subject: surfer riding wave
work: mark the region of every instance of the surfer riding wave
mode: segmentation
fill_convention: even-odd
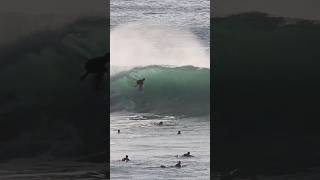
[[[136,81],[136,86],[135,87],[139,86],[139,90],[142,91],[143,91],[143,89],[145,78],[141,79],[140,79]]]

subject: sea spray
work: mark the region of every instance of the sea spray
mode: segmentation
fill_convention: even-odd
[[[171,114],[198,115],[209,114],[210,76],[210,61],[208,53],[196,36],[189,31],[151,23],[143,24],[136,22],[118,26],[111,31],[111,85],[111,95],[111,111],[124,111],[147,112]],[[146,77],[145,89],[142,93],[135,88],[135,80]]]
[[[191,65],[197,67],[210,67],[210,62],[208,53],[203,46],[200,41],[196,36],[186,29],[180,29],[156,24],[135,22],[122,25],[112,29],[110,36],[111,50],[111,73],[114,66],[122,66],[133,67],[153,65],[167,65],[180,66]]]

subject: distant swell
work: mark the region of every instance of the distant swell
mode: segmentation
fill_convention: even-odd
[[[203,115],[209,113],[209,107],[210,103],[209,99],[210,93],[210,70],[206,68],[199,68],[190,66],[178,67],[154,66],[148,66],[146,67],[141,67],[119,73],[111,77],[111,111],[125,111],[144,112],[161,113],[179,115]],[[137,88],[135,88],[135,80],[140,78],[146,78],[144,92],[139,92]]]

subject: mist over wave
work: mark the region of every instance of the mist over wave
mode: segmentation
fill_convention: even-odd
[[[209,54],[204,46],[197,37],[188,30],[159,25],[160,24],[145,23],[143,24],[136,22],[118,26],[111,31],[111,95],[111,111],[124,111],[145,112],[186,115],[197,115],[209,113],[210,75],[209,65],[210,66]],[[139,92],[135,86],[135,81],[142,78],[146,78],[145,88],[144,92]]]
[[[209,54],[196,36],[186,29],[181,29],[150,23],[142,23],[136,22],[134,23],[129,23],[113,28],[110,35],[111,51],[111,73],[114,72],[114,67],[124,66],[129,67],[134,67],[154,65],[163,65],[182,66],[191,65],[197,67],[210,67]]]

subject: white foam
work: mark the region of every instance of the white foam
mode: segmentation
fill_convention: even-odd
[[[141,22],[135,22],[122,25],[112,29],[110,36],[111,50],[110,57],[111,55],[111,66],[121,66],[132,67],[154,65],[164,65],[181,66],[190,65],[198,67],[210,67],[210,60],[209,55],[204,46],[200,42],[194,34],[185,29],[174,28],[163,25]]]

